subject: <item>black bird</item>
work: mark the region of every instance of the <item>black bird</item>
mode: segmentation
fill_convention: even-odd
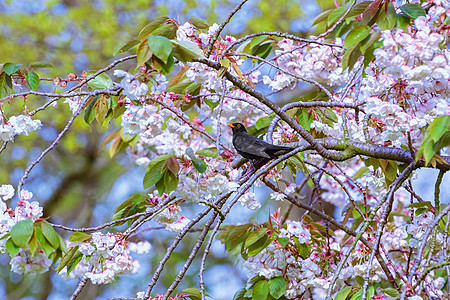
[[[240,155],[252,161],[256,169],[260,167],[270,160],[275,159],[281,155],[285,154],[295,149],[290,147],[289,147],[270,144],[251,135],[247,131],[244,125],[239,123],[226,124],[232,128],[233,137],[232,141],[235,148]]]

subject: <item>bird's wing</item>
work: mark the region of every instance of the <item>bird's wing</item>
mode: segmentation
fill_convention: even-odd
[[[235,141],[235,146],[237,146],[241,152],[243,152],[256,156],[263,158],[271,158],[264,150],[271,145],[267,143],[245,132],[245,133],[236,136]]]

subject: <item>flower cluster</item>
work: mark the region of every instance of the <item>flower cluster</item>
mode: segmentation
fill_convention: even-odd
[[[20,198],[15,209],[9,208],[7,206],[1,199],[0,202],[0,237],[6,236],[18,222],[28,219],[35,221],[42,217],[43,213],[43,209],[37,201],[28,201],[33,197],[32,193],[26,190],[21,190],[20,194]],[[17,255],[10,260],[11,270],[17,273],[40,273],[47,271],[52,262],[51,260],[47,258],[43,251],[39,252],[34,256],[26,249],[20,249]],[[0,188],[0,196],[5,200],[11,199],[14,195],[14,188],[10,185],[2,185]],[[2,254],[6,253],[6,245],[7,239],[0,239],[0,253]]]
[[[450,53],[447,48],[443,48],[439,45],[444,39],[445,34],[440,32],[438,27],[434,27],[434,18],[429,15],[418,17],[414,22],[415,30],[411,32],[405,32],[400,29],[382,32],[381,39],[384,45],[374,51],[375,59],[366,70],[367,75],[362,81],[361,93],[367,101],[366,112],[368,118],[381,134],[371,136],[374,142],[382,144],[389,140],[396,147],[407,144],[406,133],[410,132],[414,147],[418,147],[423,139],[420,129],[436,117],[450,114],[449,98],[450,74]]]
[[[190,221],[189,219],[181,215],[181,210],[180,206],[176,205],[170,205],[161,212],[156,215],[155,220],[166,228],[167,230],[175,232],[181,232],[183,229]]]
[[[296,243],[305,244],[305,245],[311,241],[311,237],[309,231],[303,227],[301,223],[294,221],[288,221],[286,228],[282,228],[269,234],[277,236],[277,238],[259,253],[252,257],[249,257],[244,263],[244,267],[249,271],[249,278],[260,276],[269,279],[280,276],[284,276],[288,282],[288,287],[284,295],[289,299],[293,299],[303,294],[307,288],[314,286],[314,280],[320,273],[320,269],[318,265],[309,258],[303,258],[299,253],[297,249]],[[283,247],[280,242],[280,240],[285,238],[289,241]]]
[[[96,231],[89,240],[82,242],[74,242],[69,244],[70,248],[78,246],[79,251],[83,254],[83,258],[71,273],[71,278],[81,278],[83,275],[90,279],[94,284],[106,284],[112,282],[116,276],[123,274],[135,273],[140,264],[129,255],[130,248],[139,252],[144,253],[150,250],[149,243],[134,244],[130,247],[121,234],[114,234],[110,233],[104,234]]]
[[[336,47],[325,46],[316,44],[308,45],[300,44],[288,39],[284,39],[277,43],[280,49],[275,51],[275,62],[279,70],[273,79],[266,75],[263,76],[263,82],[275,90],[280,90],[298,81],[299,77],[308,80],[313,80],[316,82],[333,86],[338,86],[348,80],[348,72],[342,69],[340,56],[343,52],[341,39],[335,41]]]
[[[26,115],[11,116],[7,122],[4,121],[2,116],[0,112],[0,139],[4,141],[13,141],[16,135],[29,135],[30,132],[35,131],[41,128],[42,124],[40,120],[33,120],[30,116]]]
[[[114,75],[118,77],[123,78],[120,83],[120,85],[123,89],[123,94],[130,100],[137,100],[142,96],[146,94],[148,90],[148,86],[144,83],[141,82],[132,75],[130,73],[120,70],[115,70]]]

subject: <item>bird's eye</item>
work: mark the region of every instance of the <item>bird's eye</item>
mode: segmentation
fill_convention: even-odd
[[[240,123],[239,125],[238,123],[237,127],[241,127]]]

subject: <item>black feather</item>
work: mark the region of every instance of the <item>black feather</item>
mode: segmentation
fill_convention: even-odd
[[[278,157],[295,149],[290,147],[289,147],[270,144],[255,137],[249,134],[246,129],[244,125],[240,123],[227,124],[232,128],[233,136],[233,144],[238,153],[242,156],[248,159],[253,160],[261,159],[263,158],[268,160],[277,158]]]

